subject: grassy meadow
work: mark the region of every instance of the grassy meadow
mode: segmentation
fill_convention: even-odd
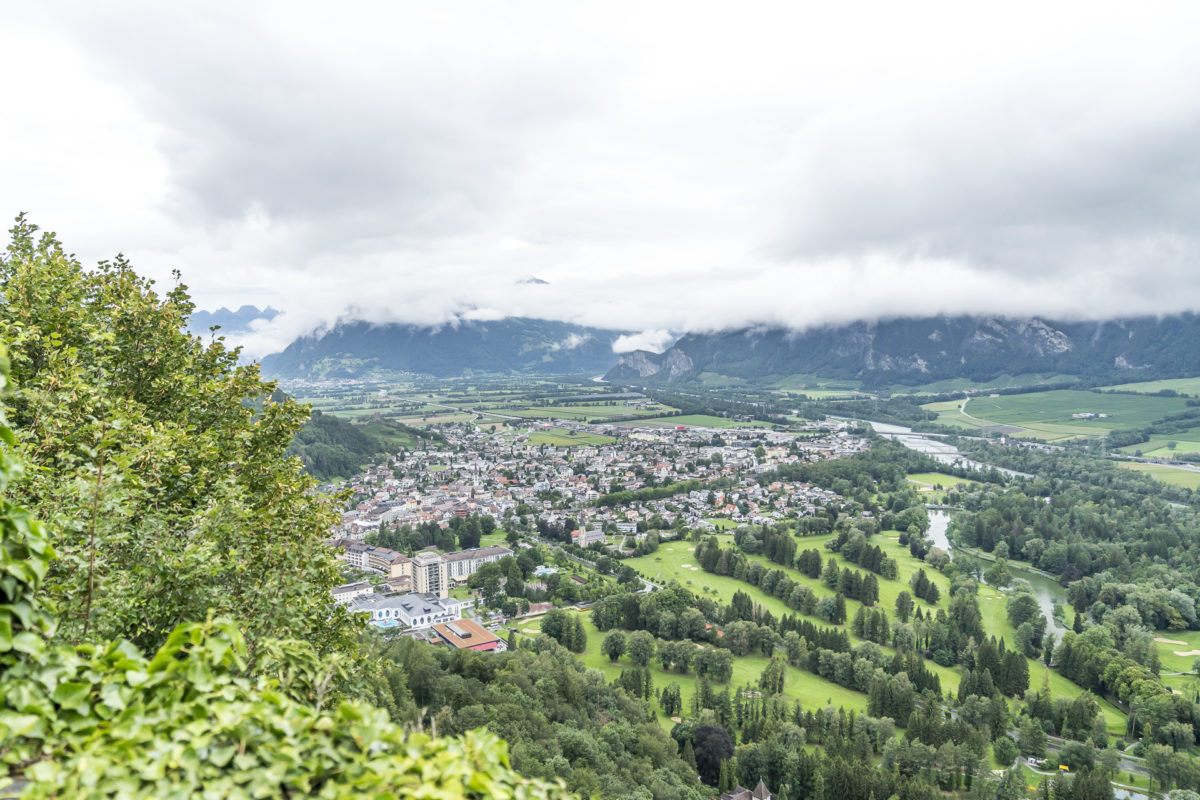
[[[535,445],[547,444],[557,447],[567,447],[585,445],[596,445],[607,444],[616,440],[611,437],[595,434],[573,432],[561,429],[552,429],[548,431],[537,431],[530,434],[529,443]]]
[[[925,502],[941,503],[945,501],[947,491],[963,487],[972,487],[980,485],[978,481],[935,472],[926,473],[911,473],[906,477],[909,482],[916,484],[917,491],[925,495]]]

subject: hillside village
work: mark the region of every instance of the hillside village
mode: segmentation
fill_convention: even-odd
[[[440,626],[474,615],[479,591],[466,592],[466,583],[482,566],[515,554],[513,549],[498,544],[455,551],[430,547],[408,554],[363,541],[378,531],[435,526],[445,531],[464,519],[486,519],[488,530],[511,531],[507,543],[520,549],[547,538],[533,535],[568,527],[569,543],[599,555],[625,555],[653,531],[657,538],[671,538],[682,530],[712,530],[737,524],[769,524],[814,514],[830,506],[842,510],[848,502],[835,492],[808,484],[777,481],[762,485],[758,476],[783,464],[838,458],[864,450],[868,441],[848,431],[846,422],[828,420],[787,430],[694,427],[644,428],[554,420],[522,427],[485,430],[470,422],[441,424],[446,446],[400,452],[343,484],[353,496],[329,542],[358,579],[334,590],[334,600],[366,614],[375,626],[422,632],[425,639],[463,642],[462,637],[447,636]],[[538,432],[552,429],[580,439],[581,444],[561,447],[532,441]],[[638,499],[638,491],[686,483],[694,488],[657,499]],[[490,614],[488,621],[499,625],[504,615]],[[542,577],[555,568],[538,565]],[[531,612],[544,611],[548,604],[538,604]]]

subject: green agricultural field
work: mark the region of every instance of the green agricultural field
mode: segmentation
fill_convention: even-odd
[[[1165,398],[1143,395],[1120,395],[1078,390],[1056,390],[1044,392],[972,398],[963,405],[960,400],[927,404],[922,407],[939,413],[939,422],[957,426],[995,426],[1006,425],[1024,428],[1017,436],[1053,441],[1071,438],[1104,436],[1112,429],[1143,427],[1166,415],[1182,411],[1186,406],[1183,398]],[[1076,413],[1106,414],[1104,418],[1083,420],[1072,417]]]
[[[653,417],[671,411],[670,407],[656,406],[651,409],[621,405],[613,406],[581,406],[550,406],[502,410],[498,412],[512,416],[530,419],[548,419],[595,420],[601,422],[610,417],[643,415]]]
[[[561,429],[552,429],[548,431],[537,431],[530,434],[529,440],[530,444],[537,445],[545,444],[557,447],[567,447],[583,445],[598,445],[610,443],[616,440],[610,437],[597,434],[577,433],[570,436],[571,432]]]
[[[672,427],[683,426],[728,429],[735,428],[768,428],[772,427],[770,423],[756,420],[748,422],[738,422],[721,417],[706,415],[680,415],[682,416],[640,419],[635,421],[622,423],[623,425],[635,426]]]
[[[1090,429],[1094,425],[1106,429],[1140,427],[1148,424],[1166,415],[1183,411],[1186,407],[1184,399],[1118,395],[1076,390],[1056,390],[1047,392],[974,398],[968,403],[965,410],[968,415],[991,420],[1001,424],[1023,425],[1022,423],[1061,425]],[[1082,421],[1073,418],[1072,413],[1107,413],[1106,419]]]
[[[1103,387],[1099,387],[1100,391],[1109,390],[1152,394],[1164,390],[1170,390],[1189,395],[1200,396],[1200,377],[1192,377],[1129,383]]]
[[[447,413],[439,415],[431,415],[424,419],[417,417],[410,417],[400,418],[404,423],[419,427],[438,423],[449,422],[465,422],[474,420],[474,415],[466,413]]]
[[[815,398],[825,391],[834,396],[841,396],[853,394],[860,394],[861,382],[852,380],[841,380],[825,378],[809,374],[793,374],[772,379],[767,385],[775,389],[806,394]]]
[[[1165,465],[1136,462],[1119,462],[1120,467],[1148,474],[1154,478],[1169,484],[1195,490],[1200,488],[1200,472]]]
[[[393,453],[401,447],[410,449],[420,446],[421,440],[412,434],[398,429],[388,423],[375,421],[367,423],[361,426],[364,431],[370,435],[378,437],[384,441]]]
[[[1073,383],[1078,381],[1077,376],[1063,375],[1051,375],[1034,373],[1015,376],[1002,375],[988,381],[980,382],[965,378],[951,378],[915,386],[897,385],[887,387],[883,390],[891,394],[909,394],[913,395],[932,394],[969,390],[974,392],[995,391],[1001,389],[1035,387],[1039,385]]]
[[[1193,427],[1182,431],[1169,434],[1158,434],[1148,441],[1120,448],[1121,452],[1154,458],[1171,459],[1180,455],[1200,453],[1200,427]]]

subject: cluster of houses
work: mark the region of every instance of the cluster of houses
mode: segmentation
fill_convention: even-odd
[[[429,548],[411,556],[363,542],[368,534],[386,526],[435,524],[445,529],[458,517],[489,516],[501,527],[508,516],[521,515],[528,523],[574,521],[573,540],[583,548],[597,542],[619,544],[624,536],[644,537],[646,527],[683,525],[712,529],[716,518],[761,525],[813,513],[845,502],[837,493],[807,484],[787,481],[760,482],[761,474],[781,465],[840,457],[862,451],[868,444],[836,420],[812,424],[802,433],[751,428],[713,429],[682,426],[657,428],[586,425],[573,420],[556,420],[551,423],[533,423],[525,430],[482,431],[470,421],[440,426],[448,446],[401,453],[347,482],[355,497],[330,541],[349,567],[384,577],[377,587],[367,580],[335,588],[334,601],[364,614],[377,626],[405,628],[456,646],[468,641],[472,649],[497,649],[503,642],[481,648],[482,635],[465,626],[468,635],[438,626],[476,624],[463,616],[473,605],[450,597],[450,589],[466,581],[481,565],[513,554],[508,547],[494,546],[444,553]],[[724,490],[702,488],[661,499],[600,507],[594,502],[605,494],[691,480],[707,485],[719,479]],[[537,442],[536,431],[545,427],[577,434],[602,434],[609,442],[560,447]]]
[[[600,540],[603,531],[623,523],[635,526],[657,515],[672,525],[680,516],[688,526],[704,526],[706,518],[723,517],[741,523],[762,524],[811,513],[841,498],[810,485],[779,482],[760,487],[757,476],[782,464],[840,457],[862,451],[866,441],[845,431],[843,423],[833,420],[810,424],[801,438],[795,432],[758,429],[655,428],[586,424],[570,420],[557,420],[525,430],[485,432],[469,422],[442,425],[448,448],[410,451],[362,473],[348,483],[355,496],[334,536],[359,541],[382,525],[414,527],[432,522],[445,527],[456,517],[483,514],[501,522],[506,516],[518,513],[546,518],[565,515],[582,522],[580,545]],[[593,502],[607,493],[687,480],[709,481],[732,478],[733,488],[718,492],[700,491],[628,506],[596,508]],[[539,426],[612,438],[610,443],[560,447],[535,443]]]

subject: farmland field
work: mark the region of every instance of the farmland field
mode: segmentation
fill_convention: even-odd
[[[1185,409],[1185,399],[1109,394],[1077,390],[1055,390],[1051,391],[992,397],[974,397],[964,403],[956,400],[927,404],[921,407],[939,414],[938,422],[961,427],[983,427],[1007,425],[1026,429],[1014,435],[1053,441],[1071,438],[1104,436],[1113,429],[1143,427],[1162,417]],[[1078,413],[1104,414],[1105,418],[1076,419],[1072,415]]]
[[[669,427],[684,426],[728,429],[729,428],[767,428],[772,427],[770,423],[759,421],[739,422],[721,417],[706,415],[683,415],[679,416],[651,418],[622,423],[623,425],[640,426]]]
[[[1173,458],[1177,455],[1200,453],[1200,427],[1193,427],[1188,429],[1168,434],[1154,434],[1150,440],[1120,448],[1122,452],[1141,455],[1154,458]],[[1171,442],[1175,443],[1174,447],[1169,446]]]
[[[966,378],[951,378],[915,386],[899,384],[885,388],[890,394],[908,394],[912,395],[931,394],[966,390],[983,391],[1013,388],[1034,387],[1045,384],[1060,384],[1077,382],[1078,378],[1068,375],[1054,375],[1032,373],[1015,376],[1002,375],[990,380],[981,382]]]
[[[1136,462],[1118,462],[1121,467],[1132,470],[1145,473],[1158,480],[1177,486],[1190,489],[1200,489],[1200,472],[1192,471],[1165,465]]]
[[[1192,377],[1128,383],[1099,388],[1103,390],[1129,391],[1143,393],[1153,393],[1168,389],[1184,394],[1200,396],[1200,377]]]
[[[649,408],[619,404],[606,406],[600,405],[544,406],[538,406],[498,411],[507,415],[525,418],[552,418],[602,421],[606,418],[617,416],[630,416],[643,415],[647,417],[656,417],[675,409],[657,404]]]

